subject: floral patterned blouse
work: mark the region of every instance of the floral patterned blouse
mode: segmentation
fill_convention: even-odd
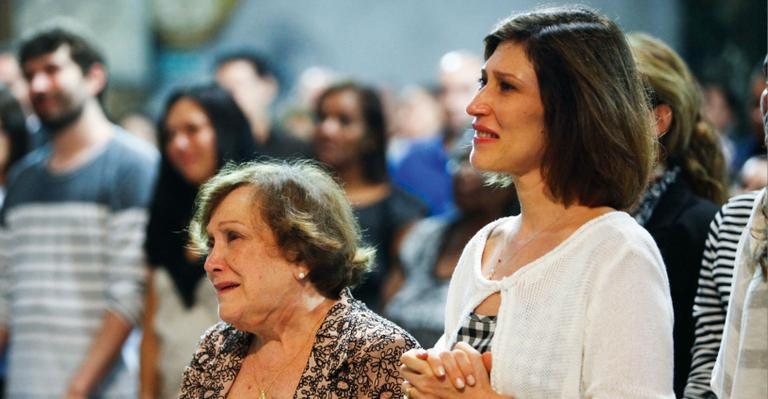
[[[371,311],[361,302],[352,298],[348,290],[344,290],[338,303],[333,306],[318,330],[311,353],[293,398],[319,397],[326,398],[402,398],[400,385],[403,381],[399,373],[400,357],[403,352],[420,346],[406,331]],[[219,322],[205,333],[191,363],[184,371],[180,398],[203,398],[208,399],[225,398],[234,381],[247,354],[253,335],[236,329],[227,323]]]

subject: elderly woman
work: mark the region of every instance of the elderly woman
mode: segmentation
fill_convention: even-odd
[[[653,128],[645,92],[623,33],[614,22],[586,7],[558,7],[519,14],[504,21],[485,38],[485,64],[481,72],[480,89],[466,110],[473,116],[474,139],[471,162],[474,167],[513,181],[521,206],[521,215],[491,221],[467,244],[455,270],[449,287],[444,334],[431,351],[413,350],[403,356],[404,391],[411,397],[624,398],[672,398],[672,306],[664,265],[654,239],[625,210],[633,204],[649,178],[655,158]]]
[[[196,211],[190,230],[193,240],[208,252],[204,270],[217,292],[221,321],[207,332],[184,375],[181,398],[308,397],[399,397],[402,380],[398,368],[400,356],[407,350],[418,346],[415,340],[402,329],[378,316],[350,296],[349,287],[358,283],[372,260],[373,250],[360,246],[360,234],[344,192],[329,175],[308,163],[255,163],[224,169],[201,188]]]

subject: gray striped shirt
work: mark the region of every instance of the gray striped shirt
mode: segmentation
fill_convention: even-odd
[[[144,277],[142,248],[146,221],[146,209],[157,167],[157,152],[120,130],[101,152],[85,165],[74,171],[62,174],[53,174],[46,167],[51,148],[42,148],[25,159],[12,173],[3,210],[0,216],[0,321],[10,332],[7,394],[11,397],[60,397],[65,391],[73,374],[82,362],[107,310],[113,312],[133,324],[139,323],[143,304]],[[125,356],[121,356],[92,397],[136,397],[137,375],[127,368]]]

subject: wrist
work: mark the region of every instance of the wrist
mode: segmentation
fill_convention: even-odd
[[[78,373],[73,378],[70,382],[68,389],[68,394],[72,397],[82,397],[84,398],[88,396],[92,388],[92,385],[87,378]]]

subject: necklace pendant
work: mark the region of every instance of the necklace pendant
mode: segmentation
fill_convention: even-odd
[[[260,392],[259,399],[267,399],[267,397],[265,391],[262,389],[260,389]]]

